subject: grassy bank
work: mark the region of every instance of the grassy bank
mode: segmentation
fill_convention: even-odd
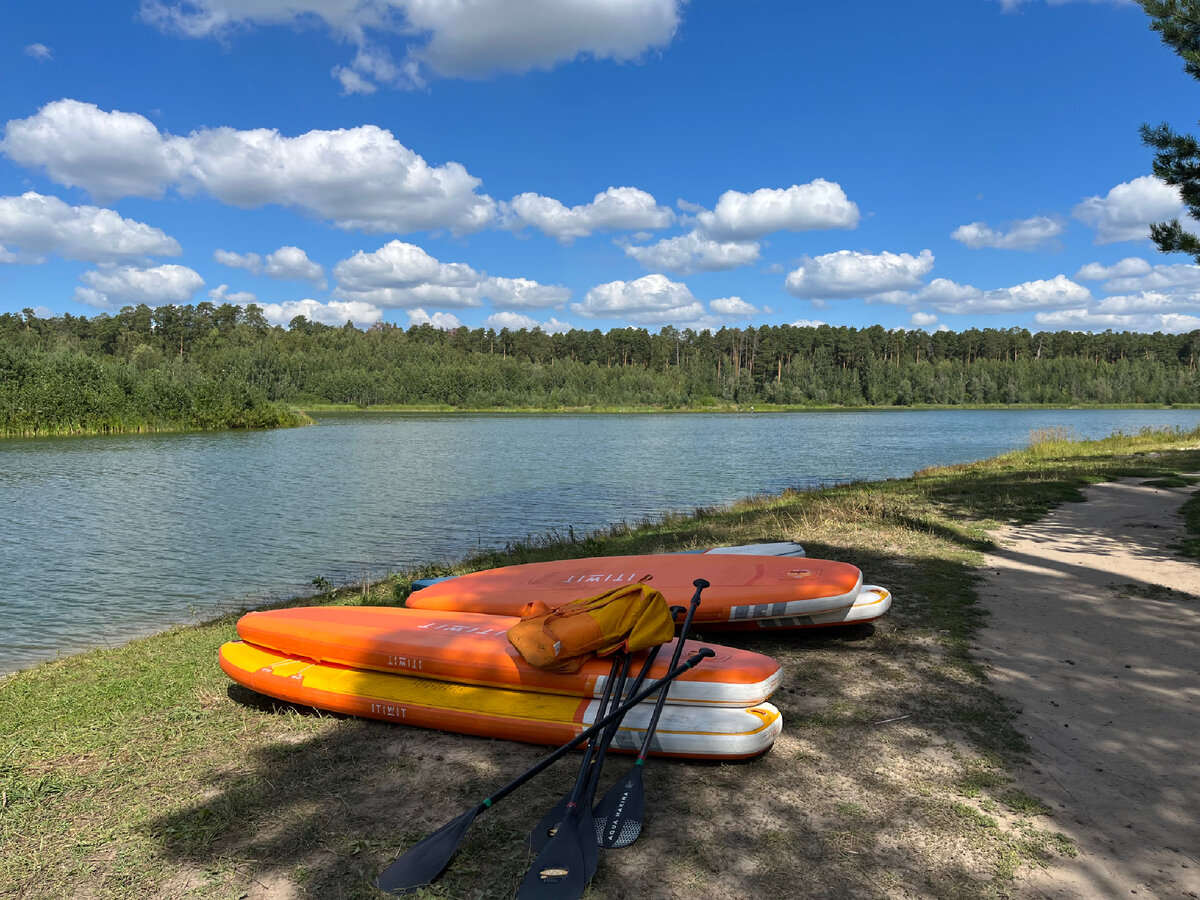
[[[1200,470],[1200,432],[1148,434],[1082,443],[1061,431],[1038,433],[1030,449],[979,463],[924,471],[914,477],[762,498],[573,539],[571,534],[507,547],[464,562],[453,571],[557,557],[648,552],[784,539],[801,541],[811,556],[849,561],[896,595],[892,613],[875,625],[794,634],[705,637],[771,654],[781,661],[787,677],[773,700],[785,717],[785,731],[770,754],[745,765],[653,762],[646,774],[648,814],[643,838],[626,850],[602,855],[591,898],[865,896],[993,897],[1011,893],[1017,869],[1072,850],[1039,800],[1015,788],[1011,774],[1026,748],[970,651],[981,617],[974,591],[989,530],[999,523],[1032,521],[1057,504],[1080,499],[1083,485],[1122,476],[1162,479]],[[544,750],[282,707],[229,684],[215,664],[216,648],[235,633],[230,618],[43,665],[0,683],[0,897],[376,897],[369,881],[395,854],[531,765]],[[455,863],[428,897],[511,897],[530,859],[520,842],[530,826],[570,785],[574,767],[568,763],[541,777],[475,823]],[[322,602],[393,604],[404,597],[410,577],[441,572],[431,569],[336,593]],[[609,779],[629,764],[616,758]]]
[[[298,402],[297,406],[306,414],[335,413],[509,413],[513,414],[578,413],[682,413],[755,412],[856,412],[879,411],[992,410],[1107,409],[1200,409],[1200,404],[1074,404],[1069,406],[1044,404],[974,404],[934,405],[925,404],[865,406],[823,405],[792,405],[763,403],[745,404],[729,403],[701,406],[667,407],[657,406],[608,406],[602,405],[548,408],[542,407],[459,407],[448,405],[404,405],[390,404],[366,405]]]

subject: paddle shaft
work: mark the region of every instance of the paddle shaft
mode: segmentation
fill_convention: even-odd
[[[681,627],[678,642],[673,653],[671,664],[672,669],[677,665],[682,654],[685,639],[689,632],[696,611],[701,601],[701,594],[704,588],[709,587],[709,582],[703,579],[698,579],[693,582],[696,589],[691,601],[684,621]],[[643,764],[647,754],[659,719],[666,701],[670,685],[664,685],[659,692],[636,763]]]
[[[639,691],[615,709],[598,720],[571,740],[546,756],[531,768],[481,802],[477,808],[479,812],[493,805],[556,762],[568,753],[623,716],[648,697],[706,659],[715,655],[714,651],[706,646],[675,667],[664,676]]]

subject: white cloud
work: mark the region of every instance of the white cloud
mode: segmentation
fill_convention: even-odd
[[[711,310],[718,315],[730,317],[746,317],[754,315],[760,312],[758,308],[738,297],[721,298],[711,301],[709,305]]]
[[[1152,268],[1149,262],[1141,258],[1133,257],[1128,257],[1111,266],[1105,266],[1098,262],[1088,263],[1081,267],[1073,277],[1078,281],[1094,281],[1148,274]]]
[[[642,324],[690,323],[701,319],[705,314],[703,306],[691,293],[684,284],[671,281],[661,274],[651,274],[631,282],[615,281],[595,286],[588,291],[583,301],[572,305],[574,312],[589,318],[619,318]]]
[[[456,161],[435,168],[395,139],[391,132],[371,125],[335,130],[315,130],[290,138],[274,130],[199,129],[182,138],[161,132],[144,116],[117,111],[105,112],[94,105],[73,100],[59,100],[46,105],[33,117],[8,121],[0,150],[19,165],[43,168],[56,183],[85,188],[93,197],[110,200],[125,196],[160,197],[170,188],[186,193],[202,191],[227,204],[247,209],[273,204],[308,212],[346,229],[400,232],[441,229],[464,233],[486,227],[495,217],[495,201],[477,191],[480,182]]]
[[[658,205],[654,197],[647,192],[631,187],[609,187],[606,191],[596,194],[591,203],[568,208],[558,200],[529,192],[515,196],[503,209],[503,216],[508,226],[514,229],[530,226],[537,228],[547,235],[564,242],[589,235],[598,230],[613,230],[653,229],[666,227],[674,222],[675,215],[669,208]]]
[[[800,319],[790,323],[793,327],[802,328],[814,328],[824,326],[829,324],[821,320]]]
[[[48,61],[53,59],[53,54],[52,49],[41,43],[34,43],[26,46],[24,49],[25,54],[40,61]]]
[[[1193,264],[1156,265],[1143,274],[1131,273],[1112,277],[1104,285],[1106,292],[1128,292],[1185,289],[1200,289],[1200,266]]]
[[[803,231],[834,228],[849,229],[856,227],[859,220],[858,206],[850,201],[839,184],[819,178],[807,184],[781,189],[764,188],[748,194],[730,190],[721,195],[714,210],[697,213],[696,220],[711,237],[721,240],[751,240],[775,231]]]
[[[1184,211],[1178,190],[1153,176],[1147,175],[1113,187],[1105,197],[1093,196],[1079,203],[1072,211],[1073,216],[1096,230],[1095,244],[1106,244],[1123,241],[1148,239],[1150,224],[1183,216]]]
[[[1060,274],[1049,280],[1036,280],[1009,287],[987,290],[941,278],[935,279],[915,292],[893,291],[875,295],[871,301],[913,307],[930,306],[939,313],[950,314],[978,313],[982,314],[1016,312],[1038,309],[1071,308],[1092,302],[1092,296],[1088,289]]]
[[[250,292],[242,291],[230,292],[228,285],[223,283],[216,288],[210,290],[207,295],[211,301],[217,304],[230,303],[242,306],[258,301],[256,295]]]
[[[341,326],[351,320],[358,328],[365,328],[382,318],[381,309],[370,304],[356,301],[342,302],[334,300],[324,303],[311,299],[261,304],[265,318],[273,325],[286,325],[300,314],[310,321],[332,326]]]
[[[417,308],[408,311],[410,325],[419,325],[428,324],[440,330],[452,330],[463,326],[460,320],[452,314],[444,312],[436,312],[430,316],[424,309]]]
[[[146,256],[177,256],[183,253],[178,242],[159,229],[121,216],[113,210],[89,206],[71,206],[60,199],[30,191],[20,196],[0,197],[0,243],[16,246],[19,257],[32,262],[42,261],[44,254],[56,254],[65,258],[93,263],[113,262]]]
[[[260,274],[262,267],[262,257],[256,253],[239,254],[235,252],[218,249],[213,254],[214,260],[220,264],[229,267],[243,269],[254,274]]]
[[[86,271],[79,277],[87,287],[76,287],[74,295],[75,301],[103,309],[117,309],[126,304],[146,303],[151,306],[190,301],[196,291],[203,287],[204,281],[196,271],[184,266],[170,264],[149,268],[140,268],[128,266]]]
[[[229,267],[243,269],[256,275],[265,274],[270,277],[281,280],[298,280],[307,281],[322,290],[326,287],[323,267],[309,259],[305,251],[297,247],[288,245],[279,248],[265,258],[254,252],[243,254],[219,249],[214,252],[213,257],[216,262]]]
[[[938,317],[931,313],[922,312],[918,311],[913,313],[910,319],[910,325],[916,328],[927,328],[937,323]]]
[[[495,305],[507,306],[523,309],[538,309],[550,307],[563,307],[570,298],[570,290],[562,286],[554,285],[543,285],[527,278],[517,278],[489,277],[480,281],[480,295],[487,298]]]
[[[649,246],[637,246],[626,243],[621,244],[625,253],[649,270],[665,270],[681,274],[689,274],[699,271],[717,271],[735,269],[752,263],[760,259],[760,246],[758,242],[748,241],[719,241],[711,238],[699,231],[693,231],[687,234],[663,240]]]
[[[1046,216],[1035,216],[1030,218],[1010,223],[1007,231],[998,231],[989,227],[983,222],[975,222],[961,226],[952,233],[951,237],[973,249],[987,248],[1033,250],[1062,234],[1064,227],[1061,222]]]
[[[806,260],[786,277],[785,288],[796,297],[814,299],[830,299],[859,297],[915,288],[934,266],[934,255],[926,248],[917,257],[907,253],[898,254],[887,252],[875,255],[843,250]]]
[[[326,285],[323,267],[309,259],[305,251],[295,246],[284,246],[267,256],[264,271],[270,277],[282,280],[300,280],[309,282],[319,289],[324,289]]]
[[[547,69],[579,57],[629,61],[670,42],[678,27],[683,0],[510,0],[466,3],[459,0],[142,0],[141,18],[164,30],[192,37],[228,38],[240,25],[325,25],[336,40],[352,42],[359,50],[350,67],[357,76],[403,87],[421,87],[430,75],[479,78],[495,72],[524,72],[534,68]],[[385,41],[392,41],[405,58],[395,65]],[[344,67],[333,70],[345,88]]]
[[[361,251],[334,266],[334,275],[338,282],[335,296],[369,302],[385,308],[413,309],[426,306],[460,308],[480,307],[484,299],[491,299],[499,305],[529,309],[564,305],[570,297],[569,289],[559,286],[547,286],[526,278],[489,277],[462,263],[442,263],[418,246],[396,240],[371,253]]]
[[[334,66],[330,73],[342,84],[342,95],[346,96],[354,94],[371,94],[377,92],[377,86],[363,78],[360,74],[349,68],[341,66]]]
[[[481,327],[498,331],[504,328],[514,331],[522,329],[531,330],[536,327],[546,334],[564,333],[571,330],[571,326],[567,323],[552,317],[546,322],[540,322],[529,316],[509,311],[500,311],[483,320]]]
[[[1038,325],[1048,328],[1096,332],[1102,330],[1177,333],[1182,333],[1200,329],[1200,316],[1171,313],[1128,315],[1106,314],[1081,308],[1037,313],[1034,318]]]
[[[1059,6],[1075,2],[1083,2],[1096,4],[1121,5],[1127,4],[1130,0],[1044,0],[1050,6]],[[1024,6],[1037,0],[998,0],[1003,12],[1015,12]]]

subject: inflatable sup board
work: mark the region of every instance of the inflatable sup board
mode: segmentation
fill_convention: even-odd
[[[862,573],[854,565],[828,560],[730,554],[656,555],[602,557],[544,562],[504,567],[467,574],[434,584],[410,595],[406,602],[408,608],[449,610],[519,617],[526,604],[537,599],[552,608],[620,585],[643,581],[662,592],[669,604],[687,606],[694,592],[693,581],[701,577],[709,582],[693,622],[712,629],[746,620],[787,618],[825,613],[853,606],[862,586]]]
[[[356,669],[282,654],[239,641],[226,643],[219,650],[220,667],[235,681],[252,690],[280,700],[336,712],[419,727],[545,745],[566,744],[597,719],[598,701],[594,699],[451,683],[409,676]],[[783,727],[779,711],[768,702],[747,708],[665,705],[653,740],[652,753],[661,756],[728,760],[754,757],[768,750]],[[637,752],[654,705],[645,701],[626,715],[612,749]]]
[[[237,624],[238,635],[245,641],[286,654],[365,669],[394,672],[438,680],[591,698],[601,696],[609,679],[610,660],[592,658],[575,674],[550,673],[529,665],[507,638],[506,632],[520,620],[515,618],[449,611],[380,607],[294,607],[244,614]],[[669,703],[748,707],[769,699],[783,676],[776,660],[752,651],[709,645],[717,654],[671,683]],[[675,642],[671,641],[660,652],[648,678],[654,679],[666,674]],[[699,643],[687,641],[681,659],[701,649]],[[637,674],[645,657],[645,652],[634,655],[631,671]]]

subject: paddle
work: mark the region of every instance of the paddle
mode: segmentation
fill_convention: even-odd
[[[573,790],[562,797],[558,803],[546,813],[530,833],[528,843],[533,850],[540,851],[555,833],[564,819],[567,807],[573,795]],[[631,657],[627,653],[618,652],[614,656],[608,679],[597,712],[597,718],[601,718],[617,704]],[[612,737],[620,723],[614,723],[594,741],[590,741],[577,779],[584,779],[592,770],[598,755],[597,748]]]
[[[593,818],[591,801],[595,786],[594,782],[589,792],[578,782],[572,791],[562,822],[527,872],[518,889],[517,900],[574,900],[581,897],[596,869],[598,861],[598,828]],[[701,592],[709,583],[699,578],[694,582],[696,590],[681,630],[681,634],[672,658],[672,667],[677,664],[694,614],[700,602]],[[660,714],[665,696],[661,689],[649,726],[652,733]]]
[[[557,830],[565,815],[570,798],[569,791],[542,818],[530,833],[529,844],[533,850],[540,851]],[[583,764],[593,772],[588,783],[587,805],[590,809],[592,797],[598,784],[600,769],[609,746],[619,730],[622,720],[618,720],[608,727],[600,740],[598,754]],[[635,693],[639,690],[652,667],[662,645],[657,645],[650,649],[630,692]],[[625,686],[631,657],[626,656],[613,701],[614,707],[625,695]],[[682,607],[673,606],[670,610],[673,619],[686,610]],[[606,712],[603,702],[598,715],[603,716]]]
[[[549,754],[531,768],[474,807],[429,835],[395,860],[376,878],[375,885],[388,893],[410,892],[429,884],[445,869],[461,843],[466,830],[478,815],[530,780],[578,746],[602,731],[656,691],[716,653],[708,648],[702,648],[663,677],[647,686],[565,744]]]
[[[665,685],[660,691],[636,761],[630,771],[609,790],[593,812],[599,846],[610,849],[628,846],[639,836],[644,816],[645,796],[643,772],[659,718],[666,700],[669,686]],[[686,617],[671,662],[672,668],[677,664],[694,614],[700,603],[701,591],[710,584],[702,578],[694,581],[696,590]]]

